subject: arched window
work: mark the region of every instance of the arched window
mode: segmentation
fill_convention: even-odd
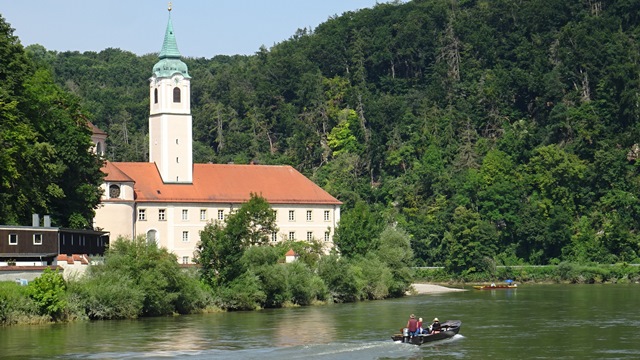
[[[155,230],[149,230],[147,233],[146,239],[148,244],[157,244],[157,231]]]
[[[179,87],[175,87],[173,90],[173,102],[176,103],[180,103],[181,101],[181,92]]]
[[[102,150],[102,146],[101,142],[97,142],[96,147],[96,154],[100,156],[104,155],[103,154]]]
[[[158,88],[154,89],[154,103],[157,104],[158,102],[158,89],[156,89]]]

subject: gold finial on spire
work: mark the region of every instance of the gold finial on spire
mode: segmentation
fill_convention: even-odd
[[[172,2],[169,2],[168,5],[168,11],[171,12],[172,10]]]

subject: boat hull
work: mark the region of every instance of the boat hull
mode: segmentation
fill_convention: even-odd
[[[394,341],[398,341],[415,345],[421,345],[425,343],[447,339],[452,337],[459,333],[461,325],[461,321],[457,320],[449,320],[442,323],[443,331],[438,333],[430,334],[424,334],[416,335],[411,337],[407,336],[403,336],[403,334],[395,334],[391,337]]]

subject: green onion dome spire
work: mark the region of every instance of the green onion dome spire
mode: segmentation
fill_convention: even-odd
[[[177,44],[173,29],[171,18],[171,3],[169,3],[169,18],[162,48],[159,54],[160,61],[155,64],[153,68],[153,72],[156,77],[170,77],[177,73],[181,74],[186,78],[190,78],[186,64],[180,60],[181,56]]]

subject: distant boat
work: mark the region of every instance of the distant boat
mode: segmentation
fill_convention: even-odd
[[[425,343],[446,339],[455,336],[460,330],[461,324],[461,320],[447,320],[441,324],[441,331],[436,333],[428,334],[420,334],[412,336],[408,336],[408,329],[404,328],[402,334],[396,334],[392,335],[392,340],[415,345],[421,345]]]

